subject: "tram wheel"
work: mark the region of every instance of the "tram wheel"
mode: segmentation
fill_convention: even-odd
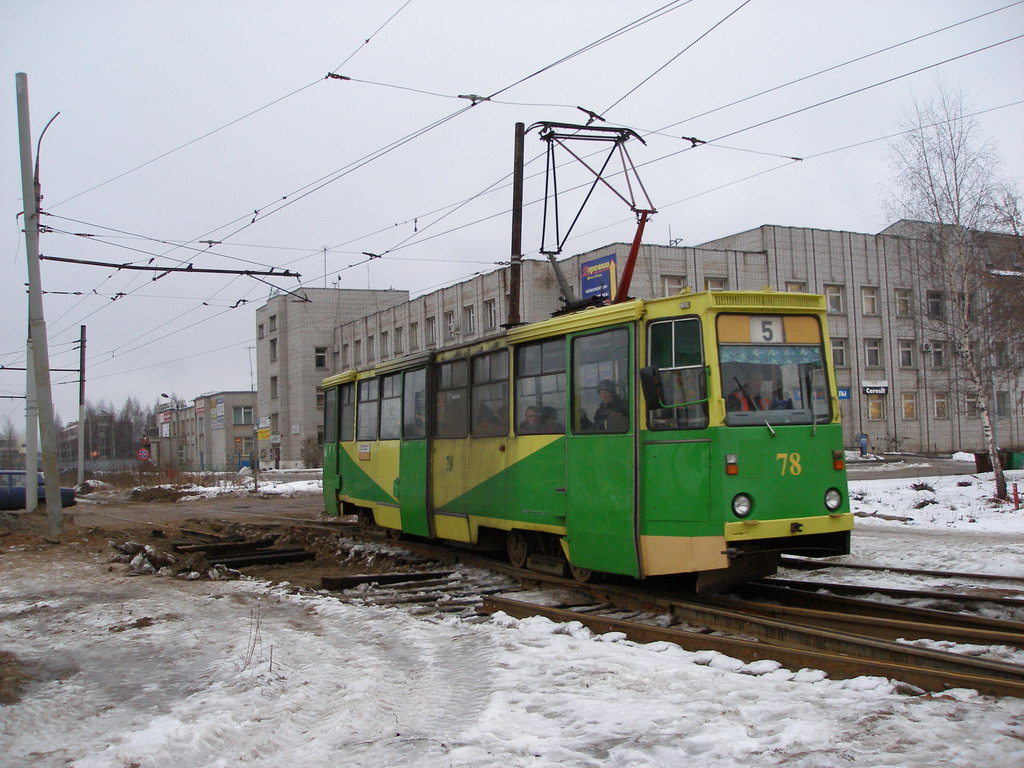
[[[403,532],[401,529],[391,528],[386,528],[386,537],[391,540],[396,541],[400,540],[402,538]]]
[[[531,552],[531,544],[526,533],[519,530],[510,530],[507,535],[506,548],[509,561],[515,568],[524,568]]]
[[[593,570],[576,566],[570,563],[569,568],[574,580],[581,583],[587,583],[594,579],[595,573]]]

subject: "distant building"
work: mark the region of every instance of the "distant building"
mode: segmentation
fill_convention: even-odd
[[[256,393],[251,391],[229,391],[203,395],[190,402],[167,403],[156,415],[158,434],[149,436],[153,462],[162,468],[183,471],[233,471],[250,466],[255,455],[255,415]]]
[[[915,240],[913,223],[900,222],[877,235],[767,225],[692,247],[642,245],[629,293],[636,298],[653,298],[691,290],[774,290],[818,293],[826,295],[846,445],[856,448],[860,434],[867,434],[868,448],[877,452],[901,451],[939,454],[983,450],[980,422],[959,389],[955,357],[939,340],[929,338],[914,298],[930,288],[908,255],[924,241]],[[257,310],[259,415],[268,430],[259,450],[280,467],[298,467],[301,441],[322,436],[322,378],[349,369],[370,369],[403,357],[500,335],[508,313],[509,267],[505,267],[410,300],[406,292],[308,290],[309,305],[282,294]],[[628,255],[628,243],[616,243],[559,261],[576,298],[610,294]],[[558,282],[549,262],[529,260],[523,262],[521,311],[523,323],[544,320],[561,307]],[[1024,447],[1024,385],[1018,381],[998,384],[994,417],[998,441],[1005,447]]]
[[[338,369],[340,351],[333,331],[338,325],[408,302],[409,292],[392,290],[302,289],[298,294],[280,293],[256,310],[258,398],[257,408],[259,461],[262,468],[294,468],[302,466],[302,441],[322,442],[323,394],[320,385],[323,379]]]

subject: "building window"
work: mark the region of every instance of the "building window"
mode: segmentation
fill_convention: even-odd
[[[277,329],[277,315],[270,315],[268,322],[268,328],[270,332],[275,332]]]
[[[456,318],[454,310],[444,313],[445,340],[452,340],[455,338],[457,331]]]
[[[938,291],[927,291],[927,312],[930,317],[939,318],[944,317],[944,298],[942,292]]]
[[[323,409],[325,402],[325,397],[324,390],[322,386],[316,386],[316,409]]]
[[[315,368],[320,369],[325,369],[327,366],[327,347],[314,347],[314,360]]]
[[[342,370],[347,370],[349,367],[349,344],[342,344],[341,351],[341,364],[340,366]]]
[[[276,361],[278,356],[277,348],[277,344],[278,340],[275,338],[269,340],[269,357],[270,361]]]
[[[827,313],[837,314],[841,314],[845,312],[844,291],[842,285],[824,285],[823,288],[826,299],[827,309]]]
[[[264,325],[259,323],[257,331],[257,335],[258,339],[263,339],[265,334],[264,329]]]
[[[488,299],[484,303],[485,330],[491,330],[496,329],[498,325],[497,304],[495,299]]]
[[[949,419],[948,392],[936,392],[933,396],[933,414],[936,419]]]
[[[376,359],[375,352],[375,339],[374,335],[368,335],[366,342],[366,359],[368,365],[372,365]]]
[[[357,367],[361,365],[362,361],[361,340],[356,340],[354,343],[354,366]]]
[[[933,367],[938,368],[942,368],[946,366],[945,351],[945,341],[933,341],[929,343]]]
[[[965,395],[965,412],[967,417],[972,418],[977,418],[979,414],[978,401],[978,397],[975,395]]]
[[[806,292],[806,283],[802,282],[788,281],[785,284],[785,290],[788,292]]]
[[[867,417],[869,421],[884,421],[886,418],[885,399],[885,395],[875,394],[866,394],[868,414]]]
[[[838,368],[847,366],[847,340],[844,338],[831,338],[833,362],[834,367]]]
[[[395,355],[399,355],[403,353],[403,335],[404,327],[397,327],[394,332],[394,348],[393,350]]]
[[[877,368],[882,367],[881,348],[881,339],[864,339],[865,359],[865,363],[867,367],[872,367]]]
[[[1003,342],[996,342],[994,348],[993,357],[994,365],[999,368],[1004,369],[1010,365],[1010,356],[1006,344]]]
[[[900,339],[898,343],[899,366],[905,368],[914,366],[914,340]]]
[[[463,336],[473,335],[475,332],[475,309],[473,305],[463,307],[462,316],[462,330]]]
[[[418,322],[411,322],[409,329],[409,345],[410,351],[415,351],[419,349],[419,343]]]
[[[253,406],[233,406],[233,425],[249,425],[253,424]]]
[[[662,275],[662,296],[672,296],[681,293],[686,286],[686,275]]]
[[[1011,414],[1010,395],[1009,391],[997,391],[995,404],[996,416],[998,418],[1009,418]]]
[[[878,309],[878,288],[865,286],[862,289],[862,302],[863,314],[868,315],[875,315],[879,314]]]
[[[724,278],[706,277],[704,281],[704,287],[706,291],[726,291],[728,288],[728,280]]]
[[[381,331],[380,336],[380,356],[382,360],[388,359],[389,351],[389,331]]]
[[[272,399],[278,397],[278,377],[273,375],[270,379],[270,396]]]
[[[916,399],[916,392],[905,392],[901,394],[902,416],[904,420],[917,420]]]
[[[426,337],[425,342],[427,346],[436,345],[437,341],[436,326],[436,321],[434,317],[426,317],[425,333]]]
[[[907,317],[911,315],[911,309],[912,293],[910,289],[905,289],[897,288],[895,291],[896,315],[900,317]]]

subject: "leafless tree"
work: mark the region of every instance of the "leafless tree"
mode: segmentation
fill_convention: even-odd
[[[1006,499],[1006,481],[1000,464],[993,422],[997,391],[1009,391],[1024,366],[1021,353],[1022,335],[1020,298],[1024,291],[1024,276],[1013,267],[1020,253],[1019,200],[1014,189],[999,180],[999,157],[993,142],[982,135],[961,94],[940,87],[931,101],[915,103],[900,127],[904,130],[890,145],[890,162],[894,177],[888,206],[915,240],[911,256],[928,288],[916,301],[931,337],[944,339],[955,358],[963,401],[957,405],[980,419],[985,445],[995,471],[997,497]]]

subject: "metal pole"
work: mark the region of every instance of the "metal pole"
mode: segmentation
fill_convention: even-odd
[[[77,482],[80,487],[84,482],[85,456],[85,416],[86,412],[85,385],[86,341],[86,325],[81,325],[80,330],[80,369],[79,396],[78,465]]]
[[[525,124],[520,122],[515,124],[515,133],[512,218],[511,257],[508,313],[507,324],[510,328],[522,323],[520,301],[521,285],[522,240],[524,161]]]
[[[63,534],[63,517],[51,385],[46,324],[44,318],[39,261],[38,181],[34,176],[30,125],[27,74],[16,73],[17,105],[23,193],[24,219],[29,285],[29,321],[34,350],[34,374],[37,388],[47,512],[50,536]]]

